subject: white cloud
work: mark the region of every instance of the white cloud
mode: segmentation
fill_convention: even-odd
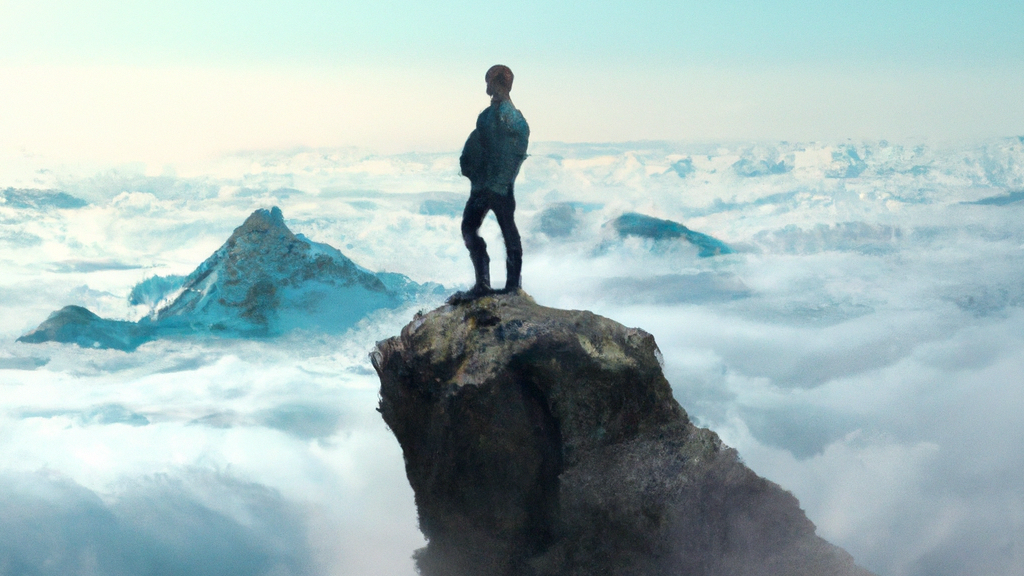
[[[318,573],[299,513],[276,493],[261,486],[204,471],[187,470],[177,475],[138,478],[121,487],[115,495],[104,497],[57,473],[45,472],[0,475],[0,568],[4,573],[132,575],[156,570],[174,575],[231,574],[256,574],[270,576],[295,576]]]
[[[1011,574],[1020,563],[1024,529],[1021,398],[1024,290],[1019,205],[964,205],[1024,186],[1024,143],[1006,139],[948,148],[877,142],[836,144],[592,145],[536,144],[517,184],[518,220],[526,248],[524,286],[542,305],[588,309],[655,334],[677,397],[695,420],[719,432],[757,472],[793,491],[823,534],[882,575]],[[459,231],[459,215],[467,186],[457,174],[455,154],[366,155],[342,149],[228,156],[197,173],[157,176],[126,168],[96,173],[77,168],[37,177],[90,203],[82,209],[0,207],[5,229],[0,235],[0,454],[11,502],[29,502],[60,523],[85,509],[104,535],[164,513],[152,495],[168,493],[206,527],[220,522],[227,534],[264,534],[248,505],[265,496],[295,528],[266,567],[294,552],[331,575],[376,574],[383,560],[392,574],[412,574],[409,554],[422,543],[399,448],[375,412],[377,383],[365,357],[373,343],[396,333],[415,310],[375,314],[346,335],[297,331],[275,340],[167,340],[146,344],[133,353],[12,342],[58,307],[75,302],[108,317],[135,317],[125,298],[134,283],[153,274],[187,273],[208,256],[253,209],[279,205],[291,230],[337,247],[361,265],[457,287],[473,279]],[[726,257],[702,258],[683,240],[620,239],[604,223],[629,210],[672,220],[725,241],[739,251]],[[26,559],[42,549],[83,550],[81,533],[60,543],[0,541]],[[794,163],[785,173],[744,177],[733,165],[771,157]],[[551,206],[570,206],[574,227],[567,237],[542,222]],[[482,231],[491,248],[495,284],[503,281],[501,238],[490,219]],[[60,556],[70,563],[136,561],[138,557],[100,546],[109,557]],[[26,496],[25,487],[39,470],[50,470],[49,496]],[[2,176],[18,187],[31,187],[34,172],[16,167]],[[865,166],[849,179],[835,165],[849,161],[851,146]],[[151,548],[164,550],[170,532],[152,535]],[[686,157],[694,170],[670,168]]]

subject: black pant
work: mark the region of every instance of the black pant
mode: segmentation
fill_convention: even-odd
[[[510,186],[507,195],[499,194],[489,190],[473,190],[465,207],[461,228],[464,241],[470,253],[477,276],[477,285],[485,284],[489,286],[489,258],[487,254],[485,242],[478,232],[488,210],[493,211],[502,233],[505,245],[507,261],[507,269],[506,288],[518,288],[520,283],[519,279],[522,263],[522,249],[520,236],[514,221],[515,200]]]

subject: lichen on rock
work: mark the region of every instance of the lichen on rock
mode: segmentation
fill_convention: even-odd
[[[402,447],[427,546],[416,553],[417,566],[423,576],[658,575],[867,575],[845,552],[819,538],[792,494],[751,472],[714,432],[694,426],[672,395],[653,336],[591,313],[542,307],[522,292],[490,296],[419,315],[395,337],[379,343],[370,357],[381,381],[379,410]]]

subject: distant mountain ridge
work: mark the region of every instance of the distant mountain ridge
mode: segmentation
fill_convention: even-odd
[[[54,313],[36,329],[17,340],[24,342],[72,342],[81,346],[132,350],[147,341],[161,336],[206,333],[241,336],[270,336],[300,327],[337,331],[347,329],[375,310],[395,307],[418,296],[443,291],[443,287],[435,283],[419,284],[398,273],[375,273],[359,266],[332,246],[311,241],[287,228],[280,208],[255,210],[232,234],[225,243],[184,279],[155,277],[139,283],[131,293],[132,302],[154,304],[154,313],[136,323],[103,319],[80,306],[68,306]]]
[[[82,306],[68,305],[52,314],[34,330],[16,340],[27,343],[41,343],[51,341],[66,343],[73,343],[85,348],[110,348],[129,351],[150,340],[154,336],[152,327],[144,323],[136,323],[102,318]]]
[[[76,209],[86,207],[89,202],[60,190],[40,189],[22,189],[9,187],[0,191],[0,206],[5,206],[13,208],[24,208],[36,210],[57,209]]]
[[[668,240],[680,238],[684,239],[699,249],[698,256],[703,258],[720,255],[734,253],[732,249],[720,240],[692,230],[681,224],[670,220],[664,220],[633,212],[628,212],[607,223],[622,237],[634,236],[656,240]]]

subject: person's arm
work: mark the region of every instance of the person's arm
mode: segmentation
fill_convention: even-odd
[[[483,159],[483,154],[481,140],[479,130],[473,130],[469,136],[464,146],[460,159],[460,170],[462,175],[470,179],[471,183],[477,181],[481,175],[481,166]]]

